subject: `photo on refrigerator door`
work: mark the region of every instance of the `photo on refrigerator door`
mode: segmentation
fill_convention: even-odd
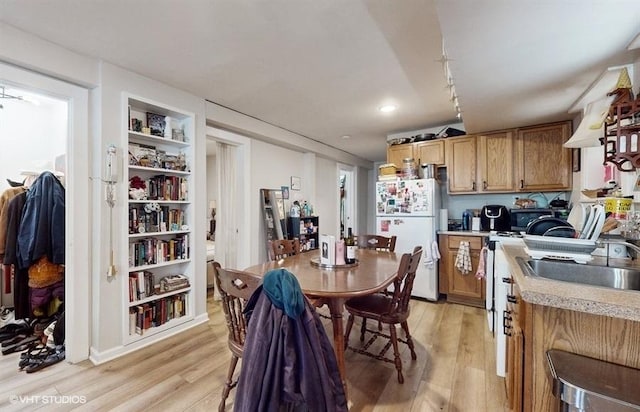
[[[380,220],[380,229],[379,227],[380,232],[389,232],[390,220],[386,219],[382,219],[384,220]]]
[[[392,214],[396,212],[397,211],[396,204],[396,200],[392,198],[387,200],[385,212],[387,214]]]

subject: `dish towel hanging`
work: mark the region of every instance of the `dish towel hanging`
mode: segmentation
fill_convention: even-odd
[[[455,267],[464,275],[465,275],[471,272],[472,268],[470,256],[470,246],[468,241],[461,241],[459,247],[455,262]]]
[[[438,243],[434,240],[430,246],[424,248],[424,265],[429,268],[433,268],[434,266],[441,257],[438,247]]]
[[[485,246],[481,249],[480,254],[479,261],[477,271],[476,269],[475,277],[480,280],[481,279],[485,279],[486,277],[486,270],[485,272],[486,264],[486,259],[488,251],[488,248]]]

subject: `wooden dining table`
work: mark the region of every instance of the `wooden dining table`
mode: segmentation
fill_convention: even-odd
[[[346,392],[344,352],[345,354],[343,315],[345,301],[350,298],[372,294],[384,290],[393,282],[402,255],[391,252],[366,249],[357,249],[357,263],[350,267],[323,267],[313,263],[319,260],[319,251],[311,251],[292,256],[276,261],[267,262],[249,267],[245,271],[261,276],[273,269],[284,268],[296,276],[301,288],[307,297],[316,302],[316,307],[326,303],[330,312],[333,330],[334,349],[342,381]]]

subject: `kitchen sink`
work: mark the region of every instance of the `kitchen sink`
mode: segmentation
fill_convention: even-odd
[[[563,261],[526,259],[521,257],[515,258],[526,276],[533,276],[560,281],[596,286],[630,290],[640,290],[640,268],[618,267],[605,266],[589,264],[580,264],[570,261]]]

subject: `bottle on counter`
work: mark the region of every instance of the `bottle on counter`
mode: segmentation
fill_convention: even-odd
[[[462,215],[462,230],[465,231],[471,230],[471,214],[469,210],[465,210]]]
[[[345,239],[345,247],[346,251],[345,264],[354,264],[356,261],[356,249],[355,240],[353,236],[352,230],[349,226],[347,236]]]

